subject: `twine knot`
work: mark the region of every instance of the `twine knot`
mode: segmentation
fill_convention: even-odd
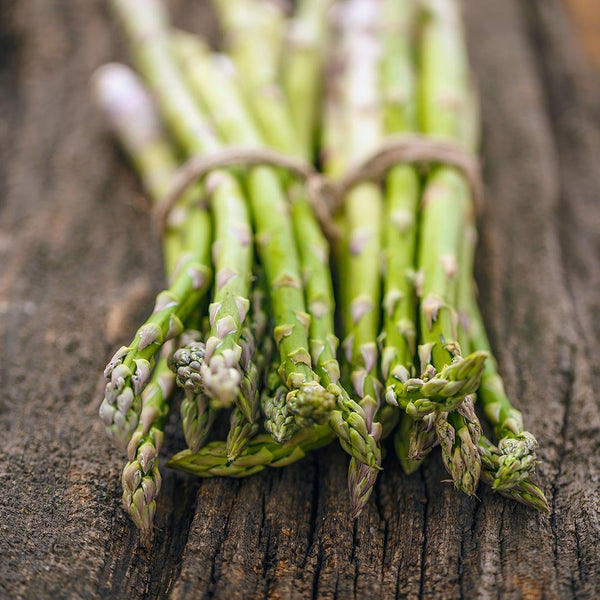
[[[317,170],[310,163],[270,148],[246,147],[229,147],[209,155],[193,157],[177,170],[168,193],[155,207],[155,217],[161,233],[166,229],[170,212],[181,197],[193,184],[215,170],[236,166],[269,166],[285,170],[304,182],[307,196],[324,233],[331,241],[339,239],[341,233],[333,217],[343,208],[344,198],[350,189],[362,182],[380,182],[392,167],[402,164],[429,165],[434,164],[450,166],[460,171],[469,185],[476,208],[481,209],[483,197],[483,187],[479,159],[455,143],[447,140],[416,134],[404,134],[386,138],[379,148],[365,159],[348,169],[339,180],[333,180]]]

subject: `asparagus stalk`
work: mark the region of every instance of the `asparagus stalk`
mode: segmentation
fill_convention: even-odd
[[[158,362],[149,384],[143,391],[143,405],[139,424],[128,444],[128,461],[122,473],[123,497],[123,505],[140,531],[142,542],[148,543],[151,537],[154,517],[156,510],[156,501],[161,485],[161,477],[158,464],[158,457],[164,438],[164,425],[169,412],[169,404],[168,399],[174,387],[175,376],[168,368],[166,353]]]
[[[106,117],[111,129],[127,152],[141,177],[147,192],[154,201],[158,201],[166,192],[178,164],[162,129],[156,108],[138,78],[124,65],[111,64],[101,68],[94,76],[94,88],[98,104]],[[143,541],[149,541],[161,481],[157,459],[164,436],[164,425],[169,409],[168,400],[176,377],[168,371],[165,347],[148,386],[142,393],[143,406],[139,423],[129,442],[128,449],[129,460],[122,474],[124,506],[141,532]],[[171,216],[165,235],[164,243],[167,276],[175,270],[177,262],[188,248],[206,261],[208,251],[208,238],[197,238],[192,234],[208,229],[208,220],[204,210],[195,208],[198,202],[198,188],[189,191],[176,208],[180,212],[175,222]]]
[[[217,411],[210,406],[209,399],[205,393],[201,370],[205,360],[206,346],[201,340],[201,334],[196,331],[190,331],[181,337],[182,346],[173,353],[169,360],[169,367],[176,376],[176,384],[184,390],[185,394],[180,407],[184,437],[189,448],[193,451],[198,450],[204,442],[215,419]]]
[[[282,71],[283,85],[289,111],[296,135],[296,145],[304,157],[312,157],[315,146],[318,120],[319,99],[322,86],[323,51],[327,35],[327,13],[332,4],[332,0],[300,0],[297,4],[296,11],[289,25],[287,43]]]
[[[218,182],[213,172],[206,181],[212,186],[217,185],[218,192],[213,199],[213,212],[216,228],[213,255],[216,273],[214,299],[209,308],[211,331],[206,343],[205,361],[201,368],[201,375],[206,392],[216,407],[229,407],[235,402],[249,421],[253,419],[248,402],[240,392],[242,374],[240,365],[242,349],[239,343],[241,332],[249,307],[250,280],[252,264],[252,235],[246,203],[240,192],[237,182],[227,175],[227,180],[223,181],[220,172]]]
[[[246,477],[258,472],[267,467],[283,467],[302,459],[309,451],[326,445],[331,442],[334,436],[329,426],[315,425],[297,431],[288,441],[281,443],[275,442],[269,434],[261,434],[251,439],[242,454],[232,461],[228,460],[226,443],[222,442],[214,442],[210,443],[196,453],[186,450],[176,454],[166,465],[201,477],[225,476],[230,477]]]
[[[460,317],[461,331],[466,343],[470,343],[472,348],[484,349],[490,354],[483,375],[478,395],[487,419],[494,428],[494,432],[499,441],[497,445],[498,453],[493,460],[497,467],[492,484],[493,489],[497,491],[512,488],[520,481],[528,478],[533,474],[538,463],[536,456],[537,442],[532,434],[524,430],[522,414],[513,407],[504,389],[502,379],[498,373],[496,361],[492,355],[487,337],[475,297],[474,288],[471,276],[476,235],[472,218],[467,218],[461,258],[461,268],[467,274],[461,278],[460,287],[464,288],[460,301],[461,310]]]
[[[479,387],[487,353],[477,352],[464,359],[457,338],[455,305],[457,298],[458,257],[465,215],[472,211],[472,200],[465,179],[455,169],[439,166],[429,176],[424,193],[419,248],[419,265],[423,275],[420,307],[421,345],[420,349],[422,378],[436,372],[449,383],[445,384],[444,401],[434,395],[421,403],[409,403],[408,410],[414,407],[416,415],[422,410],[436,409],[445,412],[461,408],[458,414],[451,413],[446,420],[442,414],[436,420],[436,430],[441,439],[445,463],[457,487],[469,494],[474,493],[481,470],[481,455],[476,449],[481,429],[474,412],[465,399]],[[468,71],[468,63],[457,5],[453,0],[428,0],[425,5],[426,17],[420,45],[422,68],[420,114],[422,130],[426,133],[457,141],[473,152],[476,141],[474,118],[471,111],[471,90]],[[452,446],[447,442],[453,438],[448,432],[454,433]]]
[[[311,209],[301,189],[297,195],[292,195],[292,215],[297,239],[303,239],[299,245],[308,309],[311,316],[310,330],[312,359],[316,370],[327,389],[337,398],[337,408],[332,414],[330,424],[345,451],[359,462],[372,467],[377,467],[381,461],[381,452],[376,439],[368,430],[368,414],[348,393],[340,383],[340,367],[336,357],[338,340],[334,333],[334,312],[335,308],[333,290],[329,268],[329,247],[315,219]]]
[[[458,301],[459,344],[466,349],[486,351],[490,357],[486,362],[478,394],[489,422],[493,425],[496,435],[501,441],[497,448],[482,435],[479,440],[479,449],[482,461],[481,477],[484,482],[492,486],[495,491],[544,512],[548,512],[548,504],[542,491],[532,482],[530,477],[537,464],[535,453],[537,442],[532,434],[524,431],[521,413],[512,406],[504,390],[502,380],[497,371],[497,364],[492,354],[476,299],[475,286],[472,276],[476,241],[477,237],[472,207],[467,207],[465,214],[459,264]],[[471,90],[468,100],[472,110],[464,112],[463,129],[465,138],[473,147],[478,137],[477,120],[466,113],[477,113],[476,94]]]
[[[319,423],[328,418],[335,402],[333,395],[325,390],[312,368],[311,357],[307,350],[310,320],[302,291],[298,254],[295,246],[291,220],[288,215],[287,200],[275,170],[267,167],[255,167],[248,174],[249,195],[257,230],[258,248],[268,281],[274,318],[274,337],[279,349],[281,364],[279,368],[280,377],[287,387],[286,408],[300,427],[313,421]],[[190,86],[216,118],[216,125],[227,142],[259,147],[262,138],[244,109],[244,104],[230,78],[215,66],[200,44],[188,36],[178,36],[174,44],[179,60]],[[284,438],[289,437],[292,431],[283,431]]]
[[[193,227],[197,236],[179,257],[179,264],[175,267],[175,250],[182,246],[172,234],[167,237],[168,269],[174,269],[173,284],[157,296],[153,314],[139,330],[131,344],[120,348],[104,370],[107,381],[104,399],[100,408],[100,415],[110,438],[124,448],[137,425],[141,408],[141,392],[148,382],[155,356],[165,342],[181,333],[184,321],[195,307],[208,287],[210,276],[208,257],[210,223],[204,209],[197,204],[199,190],[191,190],[180,203],[188,216],[180,227],[189,239],[189,228]],[[141,175],[151,197],[156,200],[165,192],[176,167],[176,161],[162,132],[152,102],[135,76],[125,66],[109,65],[97,72],[93,85],[98,104],[108,119],[110,126],[128,152]]]
[[[440,413],[433,418],[434,432],[441,446],[443,463],[451,475],[456,488],[470,495],[474,495],[481,475],[481,451],[479,441],[483,433],[474,409],[474,395],[467,395],[455,411]],[[463,239],[460,245],[455,303],[458,310],[458,322],[462,323],[462,309],[469,298],[472,282],[474,246]],[[457,337],[460,347],[468,352],[470,347],[465,327],[460,326],[457,331]],[[431,442],[424,437],[420,441],[427,451]],[[468,215],[472,214],[467,207]]]
[[[243,450],[251,439],[258,431],[259,427],[256,421],[260,413],[260,399],[259,386],[264,377],[266,368],[270,363],[272,352],[272,340],[267,335],[268,314],[267,301],[267,294],[264,288],[264,279],[261,274],[253,291],[251,306],[252,313],[250,321],[243,329],[240,341],[242,349],[242,371],[241,394],[246,400],[248,411],[254,418],[248,419],[245,414],[238,409],[234,409],[231,416],[229,433],[227,439],[227,453],[230,460],[234,460]]]
[[[345,199],[344,218],[345,237],[340,246],[340,273],[345,282],[342,291],[346,358],[349,366],[349,380],[356,399],[364,412],[366,429],[376,443],[381,439],[381,425],[375,421],[375,414],[381,403],[382,389],[377,376],[378,353],[376,340],[379,326],[382,196],[377,186],[371,183],[361,183],[349,191]],[[345,144],[348,162],[355,160],[376,147],[381,138],[382,114],[377,88],[378,63],[381,49],[378,40],[378,2],[353,0],[337,7],[340,30],[340,51],[343,62],[340,74],[341,106],[347,140]],[[368,500],[378,473],[381,459],[379,455],[375,466],[359,464],[353,456],[350,462],[348,480],[353,516],[357,517]]]
[[[390,170],[386,182],[384,225],[384,324],[382,334],[381,371],[386,384],[386,398],[390,404],[397,404],[396,391],[399,382],[415,376],[414,357],[416,353],[416,329],[415,325],[416,303],[416,263],[417,215],[420,187],[418,172],[411,165],[400,165]],[[384,49],[381,73],[381,83],[385,132],[389,135],[417,130],[417,95],[414,68],[414,50],[412,41],[416,26],[417,4],[411,1],[399,3],[394,0],[386,0],[383,5],[383,39]],[[421,431],[422,425],[406,414],[394,438],[395,448],[403,468],[408,473],[415,471],[421,462],[409,457],[409,438],[418,435],[420,440],[429,436],[431,442],[435,441],[435,430]],[[424,453],[425,447],[418,450]]]
[[[278,71],[280,66],[274,58],[280,56],[283,43],[284,16],[278,3],[255,0],[212,0],[224,29],[227,47],[242,76],[240,82],[259,129],[269,145],[293,155],[296,145],[291,117],[284,102],[282,102],[283,92],[279,83]]]
[[[244,198],[237,180],[228,171],[215,171],[207,177],[207,190],[211,196],[218,234],[215,256],[216,268],[215,295],[211,310],[211,332],[208,342],[206,361],[202,371],[206,391],[215,405],[229,406],[239,395],[239,339],[243,322],[247,311],[252,245]],[[168,22],[162,4],[157,0],[113,0],[113,4],[131,43],[132,52],[138,68],[157,96],[159,106],[165,119],[179,142],[190,156],[219,150],[219,141],[186,88],[171,53],[168,31]],[[244,410],[243,402],[239,407]]]
[[[495,491],[510,489],[533,474],[538,463],[535,453],[537,441],[531,433],[524,431],[521,413],[512,406],[505,392],[502,380],[497,371],[496,361],[491,354],[490,347],[475,297],[475,286],[472,278],[476,240],[476,232],[472,210],[467,210],[464,219],[464,230],[460,253],[458,282],[459,340],[461,347],[484,350],[490,355],[486,363],[478,395],[488,420],[493,427],[499,442],[497,448],[499,453],[493,457],[488,457],[488,466],[492,461],[497,467],[491,486]],[[486,446],[484,451],[489,454],[492,450]],[[488,467],[488,480],[491,472]]]

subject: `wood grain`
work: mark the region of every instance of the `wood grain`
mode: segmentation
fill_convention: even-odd
[[[466,13],[470,50],[483,105],[486,208],[481,222],[478,273],[483,310],[507,385],[542,444],[539,480],[551,498],[552,515],[542,516],[481,490],[481,500],[460,497],[448,483],[439,459],[430,460],[419,474],[405,478],[391,453],[366,512],[356,523],[348,522],[345,489],[346,457],[337,447],[327,448],[290,467],[242,480],[199,481],[165,470],[154,545],[150,551],[138,548],[135,530],[119,506],[121,456],[106,442],[96,414],[102,387],[101,370],[115,343],[111,316],[117,307],[124,342],[149,310],[161,283],[160,255],[136,180],[105,134],[87,93],[90,74],[103,62],[126,57],[103,0],[0,0],[0,383],[0,425],[4,434],[0,453],[0,598],[91,598],[304,598],[600,598],[600,561],[596,547],[600,534],[600,294],[600,117],[600,90],[588,71],[559,1],[467,0]],[[214,23],[204,1],[181,0],[169,3],[180,25],[214,35]],[[182,445],[172,421],[166,455]]]

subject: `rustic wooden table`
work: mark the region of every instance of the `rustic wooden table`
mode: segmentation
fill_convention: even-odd
[[[119,507],[121,457],[106,441],[96,414],[102,389],[101,370],[113,347],[127,340],[150,308],[161,281],[160,255],[136,179],[104,134],[88,93],[88,79],[96,65],[126,56],[104,0],[2,0],[0,7],[0,422],[0,596],[4,598],[458,598],[600,598],[600,400],[600,94],[558,0],[467,0],[466,10],[471,56],[482,95],[487,202],[482,219],[478,271],[483,309],[510,394],[517,399],[542,444],[538,479],[551,499],[551,516],[540,515],[481,490],[481,499],[469,499],[454,492],[437,457],[411,478],[404,477],[391,455],[365,514],[355,523],[348,522],[345,492],[346,456],[336,447],[327,448],[288,468],[260,474],[250,479],[200,481],[166,471],[152,550],[138,549],[136,531]],[[215,29],[203,2],[178,0],[170,3],[180,23],[204,32]]]

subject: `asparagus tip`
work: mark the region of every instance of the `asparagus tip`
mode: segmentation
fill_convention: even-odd
[[[302,384],[299,389],[293,389],[287,394],[286,401],[286,405],[289,412],[294,418],[297,425],[302,428],[316,424],[324,424],[329,420],[332,412],[336,407],[336,399],[334,395],[325,389],[322,385],[315,381]]]

